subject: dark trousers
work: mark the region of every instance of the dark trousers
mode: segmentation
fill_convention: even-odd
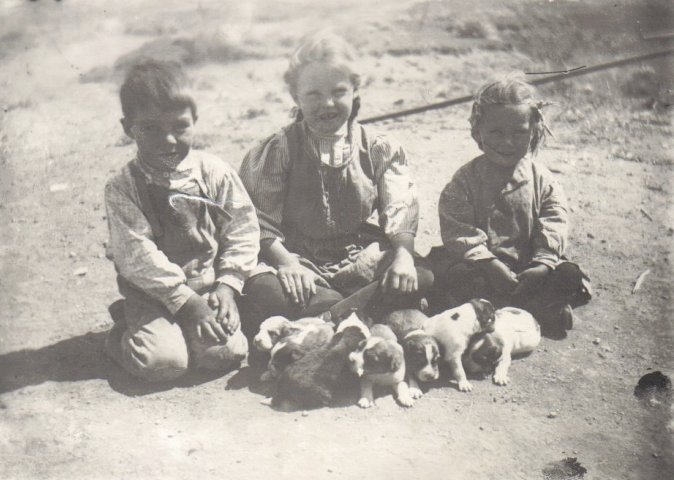
[[[257,334],[260,324],[266,319],[275,315],[280,315],[290,319],[296,319],[318,315],[328,310],[335,304],[345,297],[335,289],[317,286],[316,293],[310,300],[304,308],[294,303],[285,293],[278,277],[272,273],[263,273],[249,278],[245,284],[240,303],[240,312],[243,332],[249,338]],[[431,271],[422,267],[417,267],[417,273],[419,288],[418,293],[407,295],[385,294],[381,292],[376,292],[367,305],[354,305],[353,308],[361,311],[375,321],[386,312],[403,308],[414,308],[419,306],[420,299],[430,291],[433,281],[433,275]]]
[[[428,296],[429,306],[429,313],[437,313],[464,303],[473,298],[483,298],[493,303],[495,307],[512,306],[524,309],[533,314],[543,329],[551,332],[558,327],[557,320],[561,309],[568,305],[573,308],[587,303],[591,297],[589,278],[576,263],[562,261],[535,290],[519,295],[495,291],[473,262],[462,262],[451,265],[444,258],[444,252],[434,249],[424,263],[433,271],[435,279],[432,291]]]

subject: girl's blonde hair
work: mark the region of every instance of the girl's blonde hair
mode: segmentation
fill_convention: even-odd
[[[329,29],[324,29],[309,34],[302,38],[299,45],[291,56],[288,68],[284,75],[284,79],[289,88],[291,94],[295,99],[298,77],[303,67],[310,63],[321,62],[335,66],[348,72],[355,91],[360,85],[361,77],[356,68],[356,56],[352,46],[344,39]]]
[[[538,99],[535,88],[518,76],[511,76],[482,86],[475,95],[470,118],[471,134],[478,145],[482,149],[481,140],[479,134],[479,126],[484,113],[485,105],[528,105],[531,111],[530,122],[532,133],[529,145],[529,151],[534,154],[544,142],[547,134],[551,134],[540,109],[547,104]]]

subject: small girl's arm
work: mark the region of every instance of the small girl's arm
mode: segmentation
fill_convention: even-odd
[[[543,175],[540,180],[542,186],[539,190],[541,193],[539,215],[536,221],[533,237],[533,248],[532,263],[539,263],[554,268],[563,254],[566,246],[568,231],[568,210],[566,198],[560,185]]]
[[[439,201],[438,208],[442,242],[451,258],[457,262],[465,260],[474,261],[492,259],[496,257],[487,249],[487,236],[485,232],[474,225],[476,221],[475,207],[472,203],[468,182],[460,169],[442,191]]]

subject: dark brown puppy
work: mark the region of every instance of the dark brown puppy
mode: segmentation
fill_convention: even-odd
[[[334,391],[343,372],[348,369],[348,358],[350,353],[357,349],[360,343],[366,339],[362,329],[351,325],[335,335],[328,346],[307,353],[301,358],[287,367],[280,376],[277,387],[277,391],[272,400],[272,406],[281,410],[290,410],[294,408],[315,408],[332,404]]]
[[[417,399],[423,395],[418,383],[436,380],[439,376],[438,362],[440,355],[437,340],[423,330],[424,325],[428,317],[419,310],[409,309],[393,311],[383,317],[381,321],[392,329],[403,349],[405,357],[407,381],[412,398]]]

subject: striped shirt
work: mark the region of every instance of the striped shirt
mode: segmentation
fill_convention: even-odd
[[[404,149],[389,138],[366,130],[373,170],[371,179],[359,167],[352,169],[357,178],[346,175],[340,178],[371,184],[376,194],[374,199],[362,199],[361,203],[370,202],[366,209],[376,204],[381,228],[388,238],[403,233],[416,234],[418,222],[418,203],[415,185],[408,175],[408,161]],[[285,241],[283,218],[288,189],[288,178],[294,160],[289,157],[287,128],[267,138],[246,154],[240,169],[240,176],[258,211],[261,229],[261,239],[278,239]],[[321,172],[332,173],[338,168],[356,167],[362,142],[360,125],[353,123],[350,135],[328,137],[318,136],[302,123],[303,138],[312,156],[321,162]],[[353,234],[352,227],[359,224],[362,209],[354,207],[353,211],[331,212],[335,219],[334,228],[327,231],[323,225],[302,225],[303,241],[315,243],[317,247],[332,248],[333,239]],[[305,187],[322,189],[326,197],[339,196],[340,186],[338,181]],[[323,206],[316,205],[317,212]]]
[[[439,213],[442,241],[453,262],[498,258],[517,272],[536,262],[555,268],[564,252],[568,231],[568,213],[565,195],[547,168],[526,157],[519,162],[514,170],[495,165],[482,155],[463,166],[456,172],[452,180],[442,191],[439,202]]]
[[[171,313],[175,313],[197,289],[218,283],[225,283],[240,292],[245,280],[256,265],[259,248],[259,228],[253,205],[236,172],[225,161],[204,152],[191,151],[173,172],[157,172],[134,159],[106,183],[105,200],[109,230],[108,254],[122,277],[152,298],[161,302]],[[184,247],[174,239],[171,248],[160,249],[159,242],[145,211],[129,166],[133,161],[140,168],[148,184],[163,187],[172,194],[169,199],[170,208],[177,210],[171,214],[184,222],[183,230],[171,238],[184,238]],[[204,222],[193,214],[195,203],[213,203],[223,214]],[[162,224],[161,212],[154,212]],[[194,257],[184,259],[186,251]]]

